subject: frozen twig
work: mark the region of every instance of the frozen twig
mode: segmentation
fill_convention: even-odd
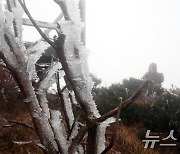
[[[42,149],[42,150],[47,151],[47,148],[42,144],[38,142],[40,141],[14,141],[12,142],[19,145],[23,145],[32,144],[32,143],[36,145]]]
[[[57,72],[56,75],[56,79],[57,89],[58,95],[60,99],[62,106],[63,113],[67,126],[68,135],[70,132],[70,126],[71,128],[70,124],[70,120],[68,116],[68,113],[66,109],[65,104],[66,103],[64,97],[64,96],[61,90],[60,86],[60,82],[59,79],[60,81],[59,72]]]
[[[11,127],[16,125],[20,125],[24,127],[29,128],[34,131],[35,131],[34,128],[27,124],[22,122],[16,121],[7,120],[9,121],[7,122],[14,124],[12,125],[5,125],[2,127]]]
[[[75,153],[76,148],[82,140],[84,137],[88,129],[87,127],[82,127],[79,131],[77,135],[73,140],[73,141],[70,146],[68,150],[68,154],[69,153],[72,154],[70,153]]]
[[[77,124],[80,117],[82,113],[82,111],[74,120],[74,121],[70,129],[70,131],[67,138],[69,141],[69,139],[71,136],[76,125]]]

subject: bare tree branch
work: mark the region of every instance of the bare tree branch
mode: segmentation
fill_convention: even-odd
[[[148,84],[151,82],[147,80],[145,81],[144,81],[136,91],[128,100],[124,102],[122,106],[122,110],[124,110],[126,108],[136,100],[137,98],[148,85]],[[102,122],[109,118],[113,116],[117,113],[118,109],[118,107],[113,110],[107,113],[106,113],[100,117],[95,120],[98,122]]]
[[[43,144],[39,143],[39,140],[35,141],[14,141],[12,142],[19,145],[23,145],[32,144],[32,143],[36,145],[40,148],[46,153],[47,151],[47,149]]]
[[[35,129],[29,125],[25,123],[17,121],[12,120],[14,121],[8,120],[8,122],[14,124],[12,125],[5,125],[2,127],[10,127],[18,125],[20,125],[27,128],[32,129],[34,132],[35,130]]]

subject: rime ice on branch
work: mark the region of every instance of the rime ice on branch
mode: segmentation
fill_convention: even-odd
[[[74,153],[100,154],[105,148],[105,134],[106,128],[112,121],[110,117],[114,116],[117,112],[118,108],[115,109],[106,114],[101,116],[98,111],[91,92],[93,84],[88,68],[87,59],[88,51],[81,41],[81,34],[83,26],[80,15],[79,8],[79,0],[54,0],[60,7],[64,15],[65,21],[57,23],[57,31],[58,37],[52,41],[44,34],[34,19],[33,19],[25,5],[21,0],[7,0],[10,4],[8,10],[0,8],[0,58],[2,58],[18,84],[25,98],[24,101],[27,105],[29,107],[33,122],[45,153],[50,154],[63,153],[61,154]],[[31,21],[40,34],[46,41],[41,41],[37,42],[28,48],[25,48],[21,38],[22,26],[22,14],[23,12],[19,5],[20,3],[21,5]],[[36,64],[49,45],[55,50],[58,56],[49,64],[49,67],[44,69],[41,79],[37,75],[37,71]],[[58,91],[57,94],[60,107],[52,110],[48,105],[52,102],[48,99],[47,89],[56,81]],[[124,108],[131,104],[142,90],[144,88],[140,88],[133,96],[129,98],[123,106]],[[63,80],[66,85],[62,89],[61,80]],[[84,120],[78,120],[82,115]],[[142,87],[147,83],[145,82]],[[21,143],[19,140],[17,143]]]

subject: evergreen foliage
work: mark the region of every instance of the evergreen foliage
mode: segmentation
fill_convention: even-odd
[[[146,130],[149,129],[156,132],[167,133],[171,130],[175,130],[175,135],[180,141],[180,96],[179,89],[174,87],[168,90],[161,87],[161,85],[156,84],[152,84],[146,90],[139,98],[137,101],[121,113],[121,119],[124,124],[129,125],[136,124],[140,124],[144,126]],[[120,103],[120,97],[124,101],[133,93],[142,82],[143,81],[138,79],[132,78],[126,79],[121,83],[113,84],[111,86],[107,87],[96,88],[94,91],[96,92],[95,98],[98,108],[101,114],[103,114],[115,108]]]

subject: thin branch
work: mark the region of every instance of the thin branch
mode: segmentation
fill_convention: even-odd
[[[82,111],[74,120],[73,124],[72,125],[69,133],[67,139],[69,140],[70,137],[76,124],[78,121],[82,113]]]
[[[25,145],[33,143],[33,141],[13,141],[13,143],[20,145]]]
[[[38,142],[40,141],[13,141],[13,143],[20,145],[25,145],[34,143],[32,144],[34,144],[40,148],[46,153],[47,152],[47,148],[42,144]]]
[[[128,100],[123,103],[121,111],[122,110],[124,110],[126,108],[135,101],[142,92],[148,85],[148,84],[151,82],[147,80],[145,81],[144,81],[136,91]],[[113,116],[117,113],[118,109],[118,107],[109,112],[96,119],[94,119],[98,122],[102,122],[109,118]]]
[[[69,122],[69,118],[66,110],[65,103],[66,103],[64,99],[63,93],[61,91],[60,85],[60,81],[58,80],[60,80],[59,76],[59,72],[57,72],[56,75],[56,79],[57,89],[58,95],[60,99],[62,105],[62,109],[64,114],[63,113],[67,126],[67,131],[69,135],[70,133],[70,127],[71,127]]]
[[[25,4],[26,3],[24,3],[20,0],[18,0],[18,1],[27,15],[33,24],[34,26],[37,30],[43,39],[46,40],[56,51],[56,46],[55,45],[43,32],[36,23],[32,16],[31,15]]]
[[[61,13],[61,14],[55,19],[53,23],[56,24],[57,24],[57,22],[61,20],[63,17],[64,16],[62,12]],[[44,31],[44,34],[48,36],[52,29],[48,29]],[[39,39],[42,40],[42,39],[43,38]]]
[[[13,25],[15,37],[18,37],[18,31],[16,25],[15,18],[13,21]],[[11,4],[9,0],[6,0],[7,6],[9,11],[12,12]],[[14,4],[15,6],[15,3]]]
[[[66,5],[64,1],[56,0],[53,1],[56,2],[60,7],[63,13],[65,20],[70,20],[70,19],[67,9]]]
[[[80,142],[81,142],[85,135],[88,129],[87,127],[82,127],[79,131],[77,135],[73,140],[68,150],[68,153],[72,154],[70,153],[75,153],[75,148],[76,150],[77,144],[78,146]]]
[[[48,30],[51,29],[57,30],[58,26],[57,28],[57,24],[47,22],[38,20],[35,20],[36,23],[38,27],[43,28],[47,28]],[[34,28],[34,26],[30,19],[25,18],[21,19],[23,20],[23,25],[29,26],[33,26]],[[44,33],[46,36],[48,35]],[[41,40],[42,42],[42,39]]]
[[[14,121],[8,120],[8,122],[13,124],[15,125],[4,125],[4,127],[11,127],[16,125],[20,125],[27,128],[32,129],[34,131],[35,131],[33,127],[29,126],[29,125],[22,122]]]

